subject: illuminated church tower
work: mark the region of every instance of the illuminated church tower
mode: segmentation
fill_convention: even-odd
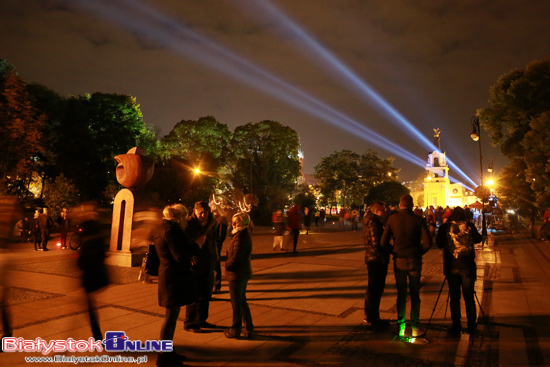
[[[434,144],[438,148],[428,155],[428,159],[426,167],[427,173],[424,183],[424,201],[426,206],[432,205],[435,207],[440,206],[445,207],[449,201],[451,184],[448,175],[449,169],[446,160],[446,153],[441,151],[439,135],[440,135],[440,128],[434,130]]]

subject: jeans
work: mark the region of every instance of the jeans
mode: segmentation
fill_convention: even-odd
[[[229,281],[229,286],[230,300],[233,312],[232,323],[230,330],[236,335],[240,335],[243,323],[245,329],[249,332],[254,331],[254,326],[252,322],[251,314],[246,297],[246,289],[248,280],[238,280],[236,281]]]
[[[420,259],[394,258],[394,269],[397,291],[397,308],[398,318],[397,323],[403,326],[406,322],[406,316],[407,281],[408,282],[410,295],[411,305],[410,317],[412,327],[417,328],[420,323],[419,319],[420,309],[420,298],[419,294],[420,290],[420,285],[422,266],[422,260]]]
[[[379,308],[382,295],[384,291],[386,278],[387,274],[388,264],[376,261],[367,262],[368,278],[368,285],[365,294],[364,308],[365,318],[368,322],[375,322],[380,320]]]
[[[460,300],[462,287],[462,295],[464,299],[468,324],[468,328],[476,328],[476,323],[477,313],[475,301],[475,292],[476,268],[458,269],[452,269],[448,271],[447,278],[449,288],[451,319],[452,317],[453,326],[461,326],[461,311]]]

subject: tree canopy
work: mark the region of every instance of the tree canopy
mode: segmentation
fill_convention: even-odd
[[[489,106],[479,110],[480,123],[486,130],[493,145],[500,144],[502,152],[509,160],[509,164],[505,167],[499,181],[499,191],[510,204],[514,204],[525,208],[535,205],[541,208],[550,205],[550,172],[548,144],[550,140],[549,124],[550,102],[550,59],[532,61],[525,69],[515,69],[499,77],[496,83],[490,90]]]
[[[314,176],[318,181],[321,192],[327,203],[337,201],[343,206],[363,205],[366,196],[373,187],[383,182],[395,180],[398,170],[392,166],[394,158],[390,157],[385,159],[378,157],[377,153],[369,149],[362,156],[356,153],[348,150],[344,150],[333,153],[329,156],[322,158],[320,163],[315,168]],[[340,193],[339,198],[335,197],[338,192]]]
[[[262,220],[269,221],[272,210],[283,208],[287,202],[289,194],[294,190],[297,180],[300,175],[299,146],[299,139],[296,131],[275,121],[266,120],[256,123],[250,123],[236,128],[228,145],[226,163],[222,173],[224,181],[230,182],[233,187],[247,193],[255,194],[259,200],[258,215]]]

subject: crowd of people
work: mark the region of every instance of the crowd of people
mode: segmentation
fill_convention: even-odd
[[[468,331],[473,334],[477,329],[477,321],[474,284],[476,279],[475,244],[483,240],[473,222],[474,218],[467,209],[460,207],[446,210],[438,217],[433,207],[429,207],[425,219],[421,210],[414,210],[413,198],[409,194],[400,198],[399,209],[387,212],[384,203],[377,202],[370,206],[370,210],[363,218],[363,235],[365,247],[365,258],[368,274],[368,285],[365,295],[364,322],[376,327],[389,325],[388,320],[380,319],[379,309],[381,297],[384,291],[387,272],[391,255],[397,291],[397,315],[398,335],[406,336],[406,301],[408,292],[410,299],[410,314],[411,334],[413,338],[423,335],[425,331],[420,324],[420,282],[422,271],[422,257],[432,246],[434,239],[438,247],[443,249],[445,282],[448,282],[452,323],[449,333],[456,335],[462,331],[460,301],[462,292],[466,308],[467,324]]]
[[[160,340],[173,340],[176,324],[181,308],[185,306],[184,330],[195,333],[203,333],[207,329],[216,329],[218,326],[208,322],[209,306],[213,292],[219,292],[221,287],[220,256],[221,247],[227,236],[228,241],[225,265],[225,274],[228,286],[233,314],[231,326],[223,331],[226,338],[252,338],[254,330],[250,309],[247,302],[246,293],[247,284],[252,275],[251,259],[252,247],[252,239],[249,232],[250,218],[246,212],[239,212],[231,217],[231,230],[228,234],[228,225],[218,213],[212,211],[207,202],[196,202],[189,217],[186,208],[180,204],[165,207],[163,211],[163,219],[154,241],[155,249],[159,259],[158,280],[158,297],[159,305],[165,308],[165,316],[160,333]],[[171,366],[180,365],[187,357],[173,351],[160,354],[157,361],[158,366]]]
[[[462,330],[460,299],[464,299],[468,332],[474,334],[477,329],[475,294],[476,266],[474,245],[483,240],[475,225],[477,218],[469,208],[435,208],[430,206],[424,211],[414,207],[413,198],[405,194],[400,200],[398,208],[375,201],[366,213],[356,210],[342,210],[339,214],[341,228],[348,219],[354,231],[358,229],[357,222],[362,223],[368,281],[364,299],[364,322],[374,327],[387,327],[390,321],[380,318],[380,302],[384,292],[389,265],[392,260],[397,292],[397,318],[398,334],[405,337],[407,327],[406,302],[410,297],[410,311],[409,318],[412,338],[420,336],[425,332],[420,325],[420,281],[422,273],[422,257],[435,244],[442,249],[445,280],[448,284],[452,324],[448,333],[460,334]],[[249,230],[250,218],[246,212],[240,212],[232,216],[230,222],[208,203],[202,201],[194,204],[191,214],[182,204],[167,205],[162,212],[162,222],[155,231],[154,248],[158,258],[158,304],[166,310],[160,333],[160,340],[173,340],[180,309],[185,306],[184,330],[194,333],[202,333],[220,327],[208,322],[210,301],[213,293],[220,293],[222,275],[220,262],[222,245],[226,242],[225,272],[233,315],[231,325],[223,330],[226,338],[253,338],[254,326],[246,297],[247,285],[252,276],[251,258],[252,238]],[[82,272],[82,285],[85,291],[92,334],[95,339],[101,339],[102,335],[93,295],[110,283],[105,263],[105,239],[101,232],[94,204],[82,204],[71,216],[64,207],[55,223],[59,229],[61,246],[66,249],[71,220],[81,228],[81,248],[78,265]],[[287,229],[291,233],[293,253],[297,253],[298,238],[304,229],[307,236],[313,217],[317,226],[324,224],[327,213],[293,205],[287,212],[286,221],[282,209],[273,214],[274,235],[273,250],[285,250],[284,235]],[[33,220],[23,219],[18,221],[16,227],[21,229],[20,237],[23,242],[32,239],[36,251],[48,251],[47,245],[54,222],[45,208],[37,208]],[[157,362],[159,366],[181,365],[186,357],[175,352],[160,354]],[[0,285],[5,336],[12,334],[5,306],[7,287]],[[550,232],[550,208],[545,212],[541,235],[546,238]]]

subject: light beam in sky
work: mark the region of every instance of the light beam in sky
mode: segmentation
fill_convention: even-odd
[[[185,56],[261,91],[287,103],[324,121],[365,140],[420,167],[426,167],[425,160],[412,154],[400,146],[349,117],[256,65],[222,47],[213,41],[184,26],[179,22],[159,12],[142,2],[135,0],[100,0],[96,1],[74,0],[81,7],[116,24],[124,27],[142,37],[153,41],[177,53]]]
[[[337,80],[354,91],[367,103],[383,116],[398,127],[411,134],[419,142],[423,143],[431,151],[439,149],[428,139],[407,119],[366,82],[335,56],[318,41],[278,8],[268,0],[257,0],[249,2],[235,1],[232,2],[237,4],[243,11],[251,15],[254,20],[263,20],[270,24],[276,23],[291,34],[293,42],[297,39],[299,43],[294,45],[296,49],[315,63],[319,64],[329,73],[336,76]],[[475,182],[458,167],[451,159],[447,158],[448,164],[475,187]]]

